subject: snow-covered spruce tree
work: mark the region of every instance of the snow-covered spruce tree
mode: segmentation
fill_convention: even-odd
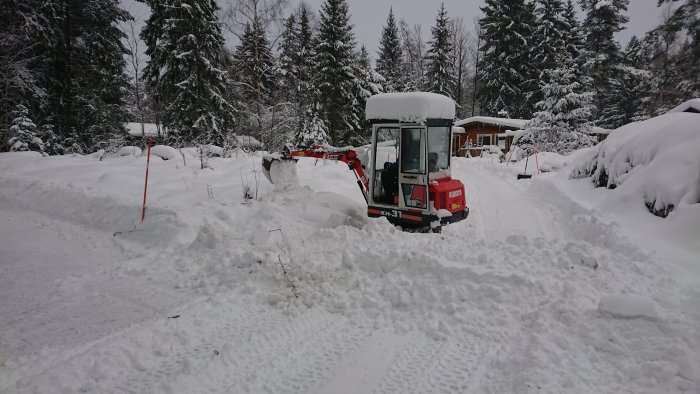
[[[223,145],[227,131],[233,124],[235,109],[224,97],[227,73],[221,68],[224,40],[216,15],[218,8],[214,0],[170,0],[164,1],[146,0],[151,7],[152,13],[142,33],[150,59],[144,71],[144,78],[158,95],[158,102],[162,105],[163,123],[167,127],[170,141],[177,144],[196,143]]]
[[[65,148],[62,141],[57,136],[54,131],[54,126],[50,124],[44,124],[41,128],[39,133],[40,137],[44,144],[44,152],[49,155],[61,155],[65,153]]]
[[[557,77],[559,73],[553,73],[552,71],[562,68],[565,62],[570,62],[569,52],[567,50],[567,33],[570,29],[570,27],[564,13],[565,9],[562,0],[535,0],[537,21],[535,31],[533,34],[535,46],[533,49],[533,57],[532,62],[540,70],[539,77],[539,88],[534,97],[538,102],[544,99],[544,93],[542,87],[545,85],[560,82],[548,80],[551,77]]]
[[[275,89],[275,73],[273,56],[263,28],[258,18],[254,16],[252,24],[245,25],[244,33],[234,55],[234,65],[237,72],[236,81],[238,85],[239,99],[243,106],[241,116],[241,126],[246,133],[258,138],[266,145],[270,145],[269,137],[272,129],[269,117],[272,104],[272,94]]]
[[[311,106],[307,111],[307,116],[308,122],[302,133],[295,136],[295,143],[300,146],[314,146],[329,143],[329,127],[325,119],[322,114],[322,110],[321,105],[317,102],[313,102]]]
[[[383,76],[371,69],[369,54],[364,46],[362,46],[356,60],[354,74],[356,75],[353,100],[352,104],[353,120],[357,124],[353,127],[354,131],[345,138],[348,144],[352,146],[359,146],[368,143],[371,138],[371,134],[369,126],[365,120],[365,108],[367,99],[373,95],[383,92],[383,86],[384,80]]]
[[[593,92],[582,92],[582,85],[577,80],[571,64],[565,64],[553,70],[546,70],[544,77],[549,82],[542,87],[543,100],[537,103],[538,110],[533,120],[528,123],[526,130],[537,150],[567,154],[574,150],[594,145],[594,140],[590,137],[591,125],[590,120],[591,116]]]
[[[383,28],[380,40],[380,44],[376,66],[376,71],[385,79],[384,88],[384,92],[399,92],[403,90],[402,63],[403,54],[402,53],[402,45],[399,36],[399,32],[394,15],[392,6],[389,13],[386,24]]]
[[[349,18],[348,7],[346,0],[326,0],[322,6],[320,14],[319,32],[316,48],[315,62],[317,70],[317,80],[319,91],[318,103],[320,104],[320,114],[328,128],[330,143],[337,146],[347,144],[346,137],[355,132],[354,115],[352,109],[354,94],[355,79],[353,63],[354,59],[355,38]]]
[[[620,115],[614,107],[619,98],[615,90],[621,76],[621,52],[618,42],[614,39],[614,34],[622,30],[629,18],[622,14],[627,10],[629,0],[579,0],[582,8],[587,14],[583,26],[586,36],[586,55],[587,60],[584,66],[590,84],[589,89],[596,93],[594,101],[596,108],[594,115],[595,125],[602,127],[612,129],[622,126]]]
[[[28,110],[23,104],[18,104],[14,112],[14,118],[8,133],[9,137],[8,144],[10,151],[36,151],[44,154],[44,145],[38,134],[37,127],[34,123],[28,116]]]
[[[613,81],[615,89],[615,96],[617,99],[611,112],[615,114],[615,122],[623,125],[636,121],[647,119],[646,110],[649,106],[651,101],[649,94],[652,84],[652,74],[644,68],[649,66],[644,57],[644,48],[640,40],[634,35],[629,42],[623,54],[623,62],[621,65],[620,76],[617,80]]]
[[[575,71],[577,75],[583,75],[581,69],[584,62],[583,52],[585,48],[585,38],[581,24],[578,20],[573,0],[567,0],[564,9],[563,16],[566,23],[568,25],[568,29],[565,33],[565,37],[567,48],[569,55],[574,61],[576,65]]]
[[[452,46],[450,39],[450,32],[448,28],[449,19],[443,3],[442,3],[437,15],[435,24],[431,29],[432,38],[429,42],[429,46],[427,58],[428,64],[427,74],[429,86],[429,91],[451,97],[454,91],[455,80],[453,71]]]
[[[534,5],[524,0],[487,0],[481,9],[485,16],[479,21],[482,32],[482,48],[483,56],[478,77],[479,83],[479,100],[482,111],[485,115],[494,115],[505,110],[512,118],[530,118],[534,110],[533,94],[537,89],[537,76],[539,72],[531,63],[531,49],[534,44],[533,35],[535,23]]]
[[[682,21],[681,24],[685,30],[688,37],[680,52],[677,60],[681,77],[678,89],[684,96],[684,99],[700,98],[700,0],[686,0],[685,4],[680,7],[674,15],[674,18]]]
[[[421,25],[414,25],[412,29],[406,21],[402,19],[399,24],[399,28],[402,46],[403,58],[401,64],[402,76],[401,81],[402,91],[408,92],[425,90],[428,86],[425,74],[425,59],[426,45],[422,37],[422,30]]]

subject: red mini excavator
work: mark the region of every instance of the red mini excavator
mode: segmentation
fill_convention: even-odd
[[[360,189],[368,205],[368,217],[385,217],[392,223],[410,231],[439,231],[441,226],[465,219],[469,212],[462,182],[451,178],[450,165],[452,135],[451,131],[454,114],[454,103],[451,99],[431,93],[392,93],[373,96],[367,102],[367,118],[372,127],[372,143],[362,148],[335,148],[328,146],[320,146],[296,149],[289,146],[282,152],[265,156],[263,160],[264,173],[272,183],[280,182],[275,177],[283,171],[275,171],[283,162],[303,158],[314,158],[344,162],[355,175]]]

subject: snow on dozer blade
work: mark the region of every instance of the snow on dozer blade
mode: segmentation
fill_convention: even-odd
[[[264,156],[262,161],[263,173],[270,183],[284,187],[298,184],[296,169],[296,160],[281,154],[272,154]]]

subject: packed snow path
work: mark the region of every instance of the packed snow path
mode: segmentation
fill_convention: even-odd
[[[301,161],[298,172],[302,186],[277,190],[259,177],[259,156],[212,160],[213,170],[196,170],[197,163],[153,162],[149,219],[134,228],[144,159],[37,158],[27,154],[0,154],[0,370],[0,392],[191,393],[398,393],[570,392],[697,393],[700,388],[700,290],[675,280],[666,262],[649,256],[623,238],[621,229],[567,198],[547,176],[519,182],[510,168],[479,160],[455,160],[453,175],[465,182],[471,213],[467,220],[446,228],[441,235],[400,233],[385,221],[365,219],[362,197],[344,166]],[[259,199],[242,204],[242,185],[256,185]]]

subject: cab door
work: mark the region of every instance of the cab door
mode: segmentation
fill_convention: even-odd
[[[427,132],[425,127],[419,126],[401,126],[399,158],[399,204],[401,208],[412,209],[427,209],[428,199],[427,147]]]

